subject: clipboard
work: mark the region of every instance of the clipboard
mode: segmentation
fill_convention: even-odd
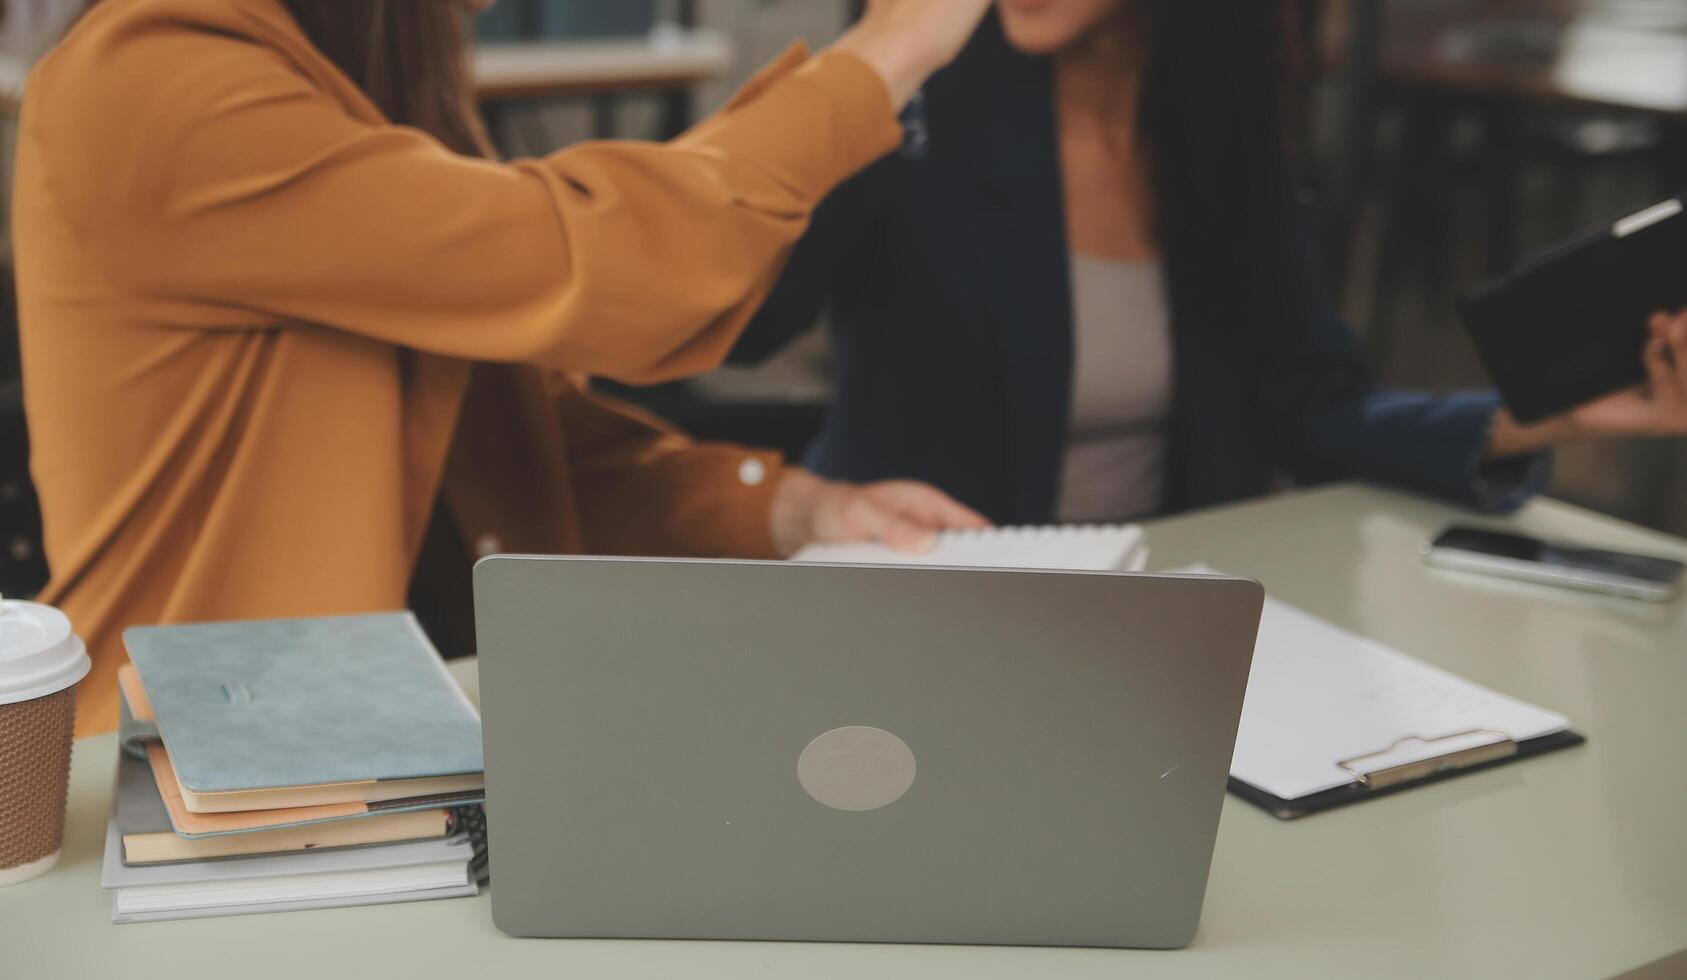
[[[1585,743],[1564,715],[1490,689],[1269,597],[1265,603],[1231,768],[1228,790],[1281,819],[1292,819]],[[1211,568],[1196,566],[1183,571],[1211,574]]]
[[[1231,793],[1285,821],[1387,795],[1585,743],[1586,737],[1569,729],[1520,741],[1495,731],[1496,740],[1477,746],[1452,750],[1430,758],[1369,771],[1361,766],[1366,759],[1385,754],[1412,739],[1429,745],[1488,730],[1471,730],[1433,738],[1408,736],[1370,756],[1339,760],[1336,765],[1355,774],[1355,783],[1288,800],[1232,776],[1227,787]]]

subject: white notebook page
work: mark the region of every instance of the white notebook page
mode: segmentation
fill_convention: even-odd
[[[1147,555],[1140,526],[1063,526],[999,528],[981,531],[950,532],[939,535],[938,545],[931,551],[919,554],[902,553],[877,544],[819,545],[803,549],[791,560],[804,562],[1048,569],[1084,571],[1139,570],[1145,565]]]
[[[1266,599],[1231,772],[1233,776],[1281,798],[1290,800],[1353,783],[1357,779],[1335,763],[1380,753],[1402,738],[1432,739],[1470,730],[1493,730],[1518,741],[1568,729],[1568,718],[1488,689],[1328,623],[1287,604]],[[1364,772],[1414,762],[1500,740],[1495,734],[1479,734],[1429,745],[1408,742],[1383,758],[1369,758],[1354,767]],[[1204,565],[1183,571],[1213,573]]]

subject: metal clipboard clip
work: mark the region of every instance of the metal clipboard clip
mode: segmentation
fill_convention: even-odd
[[[1431,738],[1412,735],[1403,737],[1381,750],[1338,761],[1336,766],[1353,776],[1360,785],[1373,790],[1419,780],[1451,771],[1464,769],[1515,756],[1518,751],[1517,741],[1505,733],[1490,729],[1471,729]],[[1414,742],[1431,746],[1450,741],[1464,739],[1475,735],[1492,735],[1495,740],[1424,759],[1373,770],[1362,770],[1356,766],[1365,760],[1388,756],[1406,744]]]

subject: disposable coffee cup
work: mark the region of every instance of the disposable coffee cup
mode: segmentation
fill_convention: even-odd
[[[75,709],[75,688],[92,667],[82,639],[75,634],[66,615],[50,606],[0,597],[0,887],[26,881],[49,871],[58,860],[63,837]]]

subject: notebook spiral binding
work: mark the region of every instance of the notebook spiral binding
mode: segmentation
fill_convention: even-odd
[[[943,539],[961,541],[970,540],[991,541],[1056,536],[1072,537],[1101,534],[1112,534],[1130,529],[1130,525],[1075,524],[1071,525],[1030,525],[995,527],[977,530],[956,530],[942,532]]]
[[[468,866],[476,881],[485,882],[489,876],[489,856],[487,826],[483,805],[476,804],[454,807],[451,812],[455,832],[466,834],[475,853]]]

